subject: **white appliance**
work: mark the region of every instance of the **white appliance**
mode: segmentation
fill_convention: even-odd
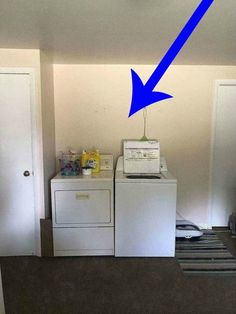
[[[192,222],[187,220],[176,220],[176,238],[187,238],[185,239],[197,238],[201,237],[203,235],[203,231],[201,231],[199,227]]]
[[[163,171],[162,173],[153,175],[128,175],[124,173],[124,166],[123,157],[119,157],[116,168],[115,179],[115,256],[151,256],[166,257],[175,255],[175,239],[176,217],[176,200],[177,180],[167,171]]]
[[[54,251],[54,256],[70,256],[93,255],[114,255],[114,212],[113,189],[114,184],[113,177],[113,171],[106,170],[91,175],[67,176],[62,176],[59,174],[51,180],[52,204],[53,241]]]
[[[150,140],[146,141],[134,140],[124,140],[123,143],[124,167],[124,172],[127,173],[160,173],[160,144],[158,140]]]

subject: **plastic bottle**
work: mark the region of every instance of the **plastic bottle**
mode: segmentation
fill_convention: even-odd
[[[80,160],[81,166],[82,168],[87,166],[87,154],[86,150],[83,150],[81,155]]]
[[[87,166],[91,167],[92,169],[92,173],[98,173],[100,170],[100,155],[98,150],[90,152],[87,152],[86,158],[87,156]]]
[[[100,172],[100,155],[99,150],[96,150],[94,155],[95,155],[94,159],[95,159],[96,166],[93,170],[93,172],[97,173]]]

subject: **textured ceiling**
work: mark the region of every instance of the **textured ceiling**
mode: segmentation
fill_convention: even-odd
[[[0,48],[37,48],[51,52],[55,63],[85,63],[90,64],[95,63],[114,64],[154,64],[160,61],[163,56],[201,1],[199,0],[82,0],[0,0]],[[204,17],[175,60],[175,64],[207,64],[236,65],[236,0],[215,0],[213,4]]]

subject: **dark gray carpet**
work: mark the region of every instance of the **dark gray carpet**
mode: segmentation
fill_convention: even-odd
[[[8,258],[0,258],[4,291],[6,311],[11,314],[19,314],[24,313],[35,314],[40,313],[44,314],[103,313],[119,314],[128,313],[158,313],[162,314],[177,313],[183,314],[194,313],[200,314],[205,313],[219,314],[236,313],[236,277],[210,277],[202,276],[192,277],[184,276],[176,259],[172,258],[130,258],[96,257],[41,258],[33,257],[10,257]],[[226,234],[221,237],[229,241],[232,253],[236,252],[236,240],[231,238]]]

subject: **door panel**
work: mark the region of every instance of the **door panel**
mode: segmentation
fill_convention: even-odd
[[[30,76],[27,74],[0,74],[0,108],[1,112],[0,117],[0,255],[25,255],[34,254],[35,242],[35,227],[34,200],[32,155],[31,122]],[[26,177],[23,174],[25,170],[29,171],[31,175]]]
[[[213,145],[212,173],[211,196],[211,202],[212,226],[227,226],[229,215],[236,210],[236,82],[232,83],[223,83],[218,85],[217,94],[215,113],[215,129]]]
[[[145,183],[116,183],[115,234],[115,256],[174,256],[175,248],[175,233],[176,211],[176,184],[171,184]]]
[[[55,191],[55,209],[56,223],[59,224],[94,224],[109,223],[111,222],[110,191],[108,190],[79,190],[75,191]]]

